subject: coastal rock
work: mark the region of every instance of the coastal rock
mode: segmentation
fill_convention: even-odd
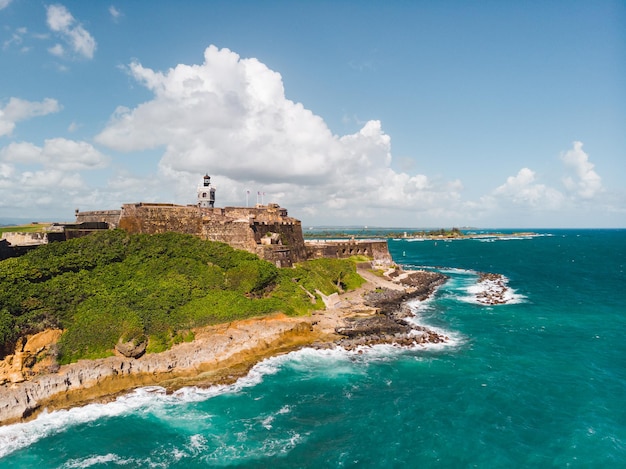
[[[122,342],[120,337],[120,340],[116,343],[115,348],[116,351],[123,356],[129,358],[138,358],[142,356],[145,352],[147,347],[147,338],[137,341],[133,340],[126,342]]]
[[[33,415],[46,406],[63,407],[84,403],[92,399],[108,396],[140,386],[158,384],[167,379],[200,375],[208,370],[255,362],[266,353],[309,341],[312,326],[308,320],[301,318],[290,318],[279,314],[274,316],[240,321],[219,326],[205,328],[196,332],[196,341],[178,344],[163,353],[146,354],[137,359],[117,356],[93,360],[81,360],[76,363],[63,366],[57,372],[37,375],[30,380],[3,385],[0,394],[0,424],[18,421]]]
[[[446,342],[449,338],[421,326],[414,326],[405,320],[413,314],[405,301],[416,298],[422,301],[432,295],[438,286],[444,283],[448,276],[435,272],[420,271],[400,274],[395,271],[394,280],[406,287],[402,289],[379,288],[365,295],[364,304],[375,308],[376,314],[368,317],[346,318],[343,325],[335,328],[336,332],[344,337],[338,340],[336,344],[348,350],[352,350],[359,347],[383,344],[390,344],[409,347],[421,344]]]
[[[122,355],[122,350],[131,356],[136,353],[138,344],[124,348],[125,344],[120,342],[117,356],[88,361],[84,360],[65,366],[49,366],[46,374],[37,374],[23,365],[37,352],[36,363],[44,363],[41,353],[51,358],[54,344],[43,345],[47,340],[21,341],[16,353],[0,364],[6,371],[17,372],[0,389],[0,425],[34,416],[42,409],[66,408],[131,390],[135,387],[158,384],[171,390],[190,385],[208,385],[231,382],[263,358],[317,342],[320,347],[340,346],[350,350],[378,344],[390,344],[409,346],[428,343],[445,342],[447,338],[427,329],[414,326],[403,320],[411,313],[404,303],[413,297],[422,298],[445,280],[445,275],[428,273],[414,276],[399,273],[393,281],[379,277],[370,272],[363,272],[369,283],[360,289],[341,295],[341,301],[331,303],[335,306],[306,318],[289,318],[281,314],[196,329],[194,342],[178,344],[163,353],[145,354],[132,358]],[[409,279],[410,285],[398,283],[403,279]],[[363,293],[375,290],[364,298]]]
[[[53,367],[56,362],[54,354],[51,350],[57,342],[63,331],[54,329],[56,330],[47,330],[31,336],[18,339],[14,353],[5,357],[0,363],[0,385],[8,383],[20,383],[42,372],[47,372],[49,367]]]
[[[338,327],[335,329],[338,334],[348,337],[354,337],[367,335],[371,336],[378,335],[391,335],[399,333],[404,333],[408,332],[408,327],[393,320],[387,316],[378,314],[374,316],[366,318],[346,318],[344,327]]]
[[[410,297],[418,299],[422,301],[428,298],[434,292],[436,288],[444,283],[449,277],[438,272],[424,271],[423,270],[410,272],[399,280],[401,284],[411,287]]]
[[[506,295],[508,291],[507,280],[503,275],[490,273],[480,273],[477,283],[483,287],[476,295],[476,300],[480,303],[488,305],[507,304],[507,299]]]
[[[23,347],[23,351],[38,354],[45,350],[49,349],[52,345],[57,343],[61,336],[63,331],[59,329],[48,329],[29,337]]]

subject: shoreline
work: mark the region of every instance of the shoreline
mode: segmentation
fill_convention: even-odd
[[[309,346],[320,348],[342,347],[348,350],[383,343],[394,344],[402,346],[430,342],[445,342],[447,338],[427,329],[406,323],[404,319],[410,315],[406,302],[412,298],[426,299],[448,278],[442,275],[423,271],[395,272],[395,277],[380,277],[360,267],[357,272],[367,281],[356,290],[324,297],[326,308],[301,317],[288,317],[281,313],[196,329],[195,341],[175,345],[169,350],[156,354],[146,354],[139,358],[129,358],[116,356],[93,360],[83,360],[60,367],[57,372],[38,375],[31,380],[0,386],[0,426],[35,419],[41,412],[66,409],[96,402],[108,402],[141,386],[162,386],[169,393],[186,386],[208,387],[220,384],[229,384],[246,375],[253,366],[264,359]]]
[[[524,238],[541,236],[541,234],[530,231],[523,231],[507,233],[497,232],[473,233],[473,232],[453,234],[415,234],[408,232],[374,233],[363,234],[355,233],[342,233],[344,232],[318,234],[305,232],[304,237],[305,241],[317,241],[322,242],[332,240],[340,240],[351,239],[355,240],[378,239],[408,240],[427,241],[446,241],[472,239],[509,238],[524,239]]]

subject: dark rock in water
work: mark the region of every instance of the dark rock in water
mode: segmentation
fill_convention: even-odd
[[[434,292],[436,288],[444,283],[448,278],[448,276],[437,272],[423,271],[416,271],[408,274],[408,276],[402,279],[401,283],[414,289],[410,294],[410,298],[416,298],[422,301],[428,298]]]
[[[405,290],[378,289],[367,294],[365,298],[365,305],[378,309],[378,315],[362,318],[348,318],[343,327],[336,327],[336,332],[345,337],[337,341],[338,345],[348,350],[352,350],[358,347],[382,344],[392,344],[402,346],[413,346],[426,343],[439,343],[448,341],[446,337],[424,327],[410,324],[405,319],[413,315],[405,301],[415,298],[423,300],[429,297],[448,277],[442,274],[434,272],[419,271],[410,273],[399,281],[405,286]]]
[[[482,304],[491,305],[506,304],[507,300],[506,295],[508,290],[506,278],[500,274],[486,273],[480,273],[477,283],[489,286],[485,290],[476,294],[476,300]]]
[[[410,273],[399,282],[407,288],[402,290],[378,289],[366,295],[365,300],[366,305],[378,308],[381,313],[385,314],[399,309],[402,304],[411,299],[425,300],[441,285],[448,279],[448,276],[437,272],[419,271]]]
[[[389,313],[399,308],[402,303],[408,299],[408,295],[406,291],[394,290],[388,289],[378,289],[369,293],[365,297],[365,305],[377,308],[383,314]]]
[[[366,318],[348,318],[345,322],[346,326],[336,328],[336,333],[349,337],[353,337],[366,335],[374,337],[381,334],[394,334],[403,332],[407,332],[408,326],[400,323],[384,315],[377,315]]]

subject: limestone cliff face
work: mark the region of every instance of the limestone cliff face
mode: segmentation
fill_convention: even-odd
[[[57,372],[39,375],[27,381],[8,383],[0,386],[0,424],[15,422],[27,417],[49,405],[63,407],[130,389],[135,386],[154,384],[178,377],[196,376],[202,372],[246,361],[245,354],[250,355],[248,362],[254,363],[265,350],[270,351],[285,345],[306,343],[312,340],[310,318],[289,318],[281,314],[267,318],[248,320],[204,329],[197,332],[195,341],[177,345],[163,353],[145,355],[137,359],[116,356],[92,361],[85,360],[61,367]]]

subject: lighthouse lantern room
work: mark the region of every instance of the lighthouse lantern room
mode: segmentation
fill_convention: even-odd
[[[213,208],[215,203],[215,188],[211,187],[210,177],[207,173],[203,178],[203,185],[198,187],[197,197],[198,201],[198,206],[202,208]]]

